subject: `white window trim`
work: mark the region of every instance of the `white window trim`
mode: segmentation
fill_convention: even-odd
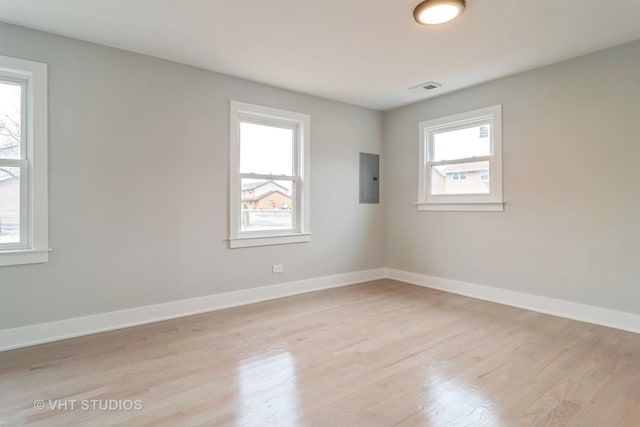
[[[418,210],[431,211],[504,211],[502,188],[502,105],[494,106],[431,120],[419,122],[419,177],[418,200],[417,204]],[[493,125],[490,133],[491,141],[491,155],[484,157],[476,157],[468,159],[462,159],[458,162],[465,163],[472,161],[489,161],[490,179],[490,194],[430,195],[431,182],[430,163],[428,158],[431,143],[429,133],[435,130],[462,127],[480,119],[488,119]]]
[[[229,236],[230,248],[240,248],[260,246],[309,242],[311,238],[310,225],[310,115],[231,100],[230,105],[230,230]],[[240,233],[240,226],[241,181],[239,168],[240,154],[240,122],[243,115],[268,120],[284,121],[298,124],[299,134],[297,140],[298,146],[296,152],[298,159],[298,164],[296,192],[296,204],[297,226],[295,231],[287,231],[283,233]]]
[[[26,214],[20,213],[28,221],[28,235],[20,248],[12,247],[5,250],[0,249],[0,266],[40,263],[49,261],[48,231],[48,157],[47,64],[4,56],[0,56],[0,75],[17,78],[26,81],[26,132],[27,182],[28,206]]]

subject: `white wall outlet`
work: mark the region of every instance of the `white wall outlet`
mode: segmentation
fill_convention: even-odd
[[[276,265],[272,265],[272,273],[275,274],[282,273],[284,272],[284,268],[282,264],[278,264]]]

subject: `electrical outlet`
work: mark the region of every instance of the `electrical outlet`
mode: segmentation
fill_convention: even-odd
[[[278,264],[276,265],[272,265],[272,273],[275,274],[282,273],[284,272],[284,268],[282,264]]]

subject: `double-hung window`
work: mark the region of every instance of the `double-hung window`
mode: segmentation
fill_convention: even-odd
[[[0,266],[44,262],[48,261],[47,185],[47,64],[0,56]]]
[[[475,211],[503,211],[502,186],[502,160],[501,105],[481,109],[419,123],[420,144],[419,149],[419,194],[418,209],[423,210]]]
[[[306,242],[310,241],[309,218],[309,171],[310,119],[308,115],[250,104],[231,101],[230,110],[230,248]]]

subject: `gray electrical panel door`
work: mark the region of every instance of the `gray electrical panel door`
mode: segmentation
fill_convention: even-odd
[[[360,153],[360,188],[359,199],[360,203],[370,203],[375,204],[379,203],[379,155],[376,154]]]

